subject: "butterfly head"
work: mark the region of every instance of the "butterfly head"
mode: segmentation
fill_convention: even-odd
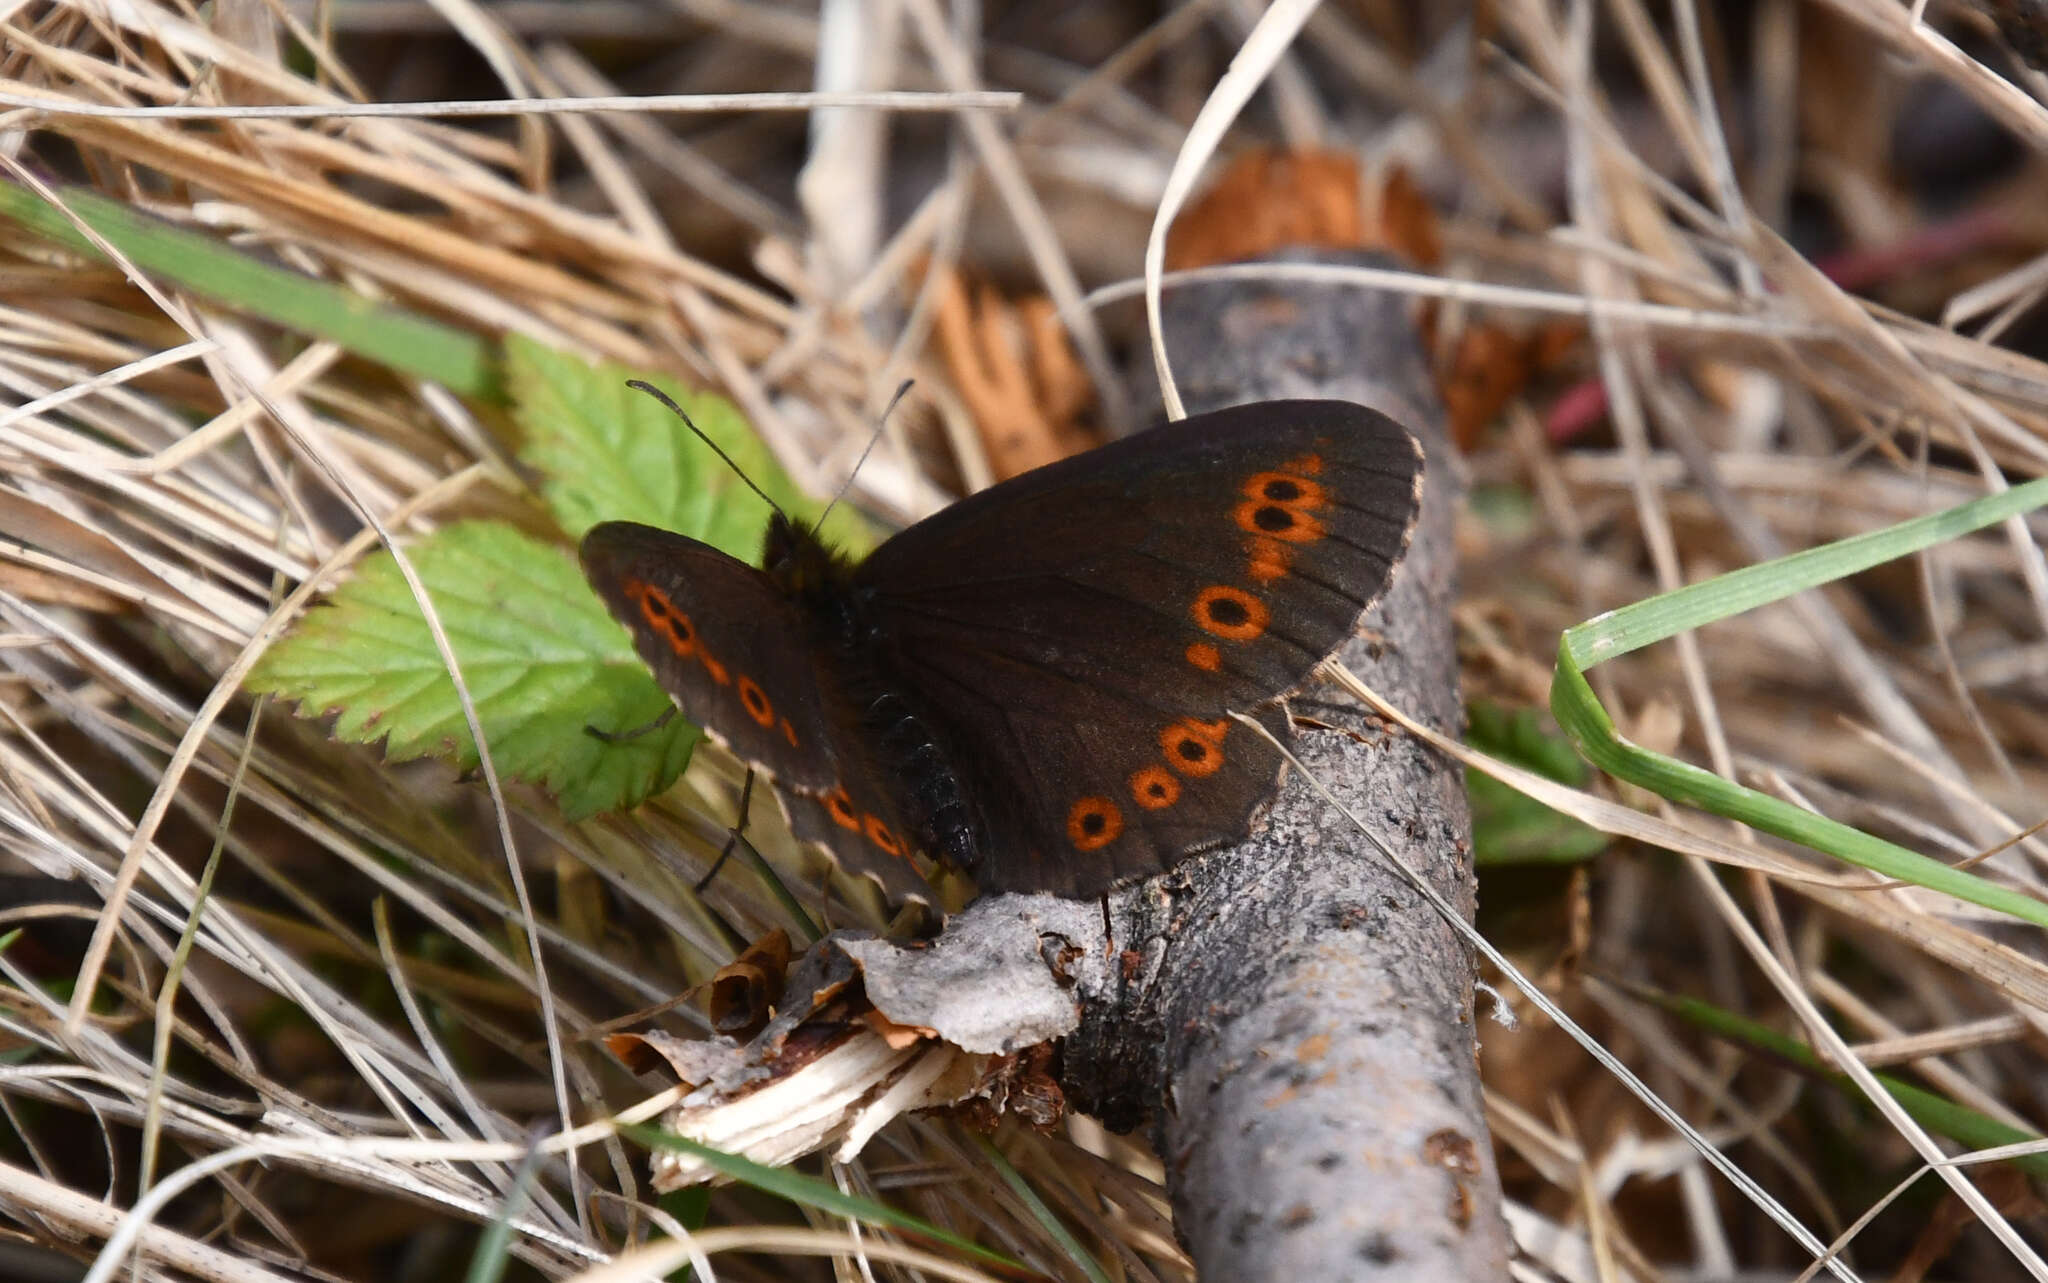
[[[770,518],[764,540],[762,567],[786,596],[811,604],[837,602],[850,595],[853,563],[822,540],[814,527],[777,510]]]

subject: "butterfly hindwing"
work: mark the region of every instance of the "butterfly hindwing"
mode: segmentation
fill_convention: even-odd
[[[779,795],[794,836],[827,849],[841,868],[875,878],[894,903],[912,899],[930,901],[931,889],[913,860],[913,841],[896,804],[896,791],[885,782],[882,770],[865,748],[856,748],[842,757],[840,782],[823,794],[790,789]],[[849,746],[863,743],[857,736],[847,736]]]
[[[1021,700],[1006,719],[1030,748],[1022,771],[998,754],[979,761],[980,771],[1005,776],[1008,786],[985,795],[991,846],[972,874],[987,889],[1043,891],[1073,897],[1095,894],[1117,882],[1154,874],[1188,856],[1242,838],[1279,783],[1284,760],[1270,743],[1232,717],[1172,719],[1154,741],[1132,740],[1117,730],[1126,706],[1099,721],[1071,719],[1033,711]],[[1283,742],[1288,734],[1281,705],[1259,708],[1252,716]]]
[[[884,543],[855,574],[872,598],[889,669],[933,715],[988,819],[988,847],[974,873],[985,886],[1085,894],[1242,836],[1279,775],[1279,754],[1227,713],[1258,711],[1275,728],[1285,720],[1271,706],[1348,638],[1394,572],[1419,508],[1422,458],[1413,437],[1388,417],[1346,402],[1270,402],[1213,412],[1026,474],[961,502]]]
[[[796,836],[826,846],[843,869],[875,877],[896,899],[927,896],[929,891],[910,862],[894,803],[858,733],[857,719],[810,643],[812,632],[800,610],[764,573],[703,542],[629,521],[594,526],[580,545],[585,575],[602,600],[632,636],[638,653],[683,713],[736,756],[773,777]]]

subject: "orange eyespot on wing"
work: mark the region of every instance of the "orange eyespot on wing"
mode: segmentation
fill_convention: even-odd
[[[1194,780],[1223,770],[1223,733],[1227,724],[1223,721],[1197,721],[1192,717],[1185,717],[1159,734],[1159,748],[1171,768]]]
[[[903,845],[877,817],[870,815],[863,817],[862,830],[869,841],[889,855],[900,857],[904,855]]]
[[[1324,538],[1327,532],[1323,524],[1303,508],[1273,503],[1258,499],[1248,499],[1236,507],[1233,520],[1241,530],[1253,535],[1294,543],[1310,543]]]
[[[705,647],[691,618],[676,606],[669,596],[660,588],[640,579],[628,578],[621,583],[620,590],[637,609],[646,626],[666,643],[677,659],[695,659],[716,684],[723,686],[732,683],[729,671]],[[742,697],[755,720],[765,726],[773,724],[772,711],[765,719],[743,688]],[[767,707],[766,698],[758,686],[743,678],[743,684],[752,687],[763,708]]]
[[[1199,591],[1192,608],[1192,614],[1198,625],[1211,634],[1228,641],[1245,642],[1259,637],[1270,623],[1270,612],[1265,603],[1246,591],[1226,585],[1213,585]]]
[[[1173,723],[1161,735],[1160,746],[1168,764],[1179,774],[1193,778],[1206,777],[1221,769],[1225,761],[1221,746],[1227,726],[1225,721],[1205,722],[1190,718]]]
[[[1289,470],[1256,473],[1247,479],[1240,490],[1246,499],[1235,508],[1233,519],[1240,529],[1262,540],[1276,540],[1291,543],[1307,543],[1322,539],[1327,533],[1325,526],[1311,513],[1328,505],[1328,494],[1322,485],[1306,476],[1307,468],[1298,474],[1289,464]],[[1314,456],[1304,456],[1293,463],[1314,465],[1314,471],[1320,471],[1322,461]]]
[[[1286,544],[1262,534],[1251,540],[1251,549],[1248,561],[1248,570],[1252,579],[1262,584],[1269,584],[1286,576],[1292,570],[1293,552]]]
[[[697,640],[694,628],[688,616],[676,608],[668,597],[661,590],[638,579],[629,579],[622,586],[624,593],[635,605],[650,628],[662,637],[678,657],[687,658],[693,654]]]
[[[1075,848],[1082,851],[1093,851],[1109,845],[1121,835],[1124,821],[1120,811],[1109,798],[1097,796],[1083,798],[1074,804],[1068,816],[1066,829],[1068,838]]]
[[[861,829],[861,820],[853,807],[851,799],[846,790],[842,787],[826,795],[824,801],[827,810],[833,821],[841,827],[856,832]]]
[[[748,713],[756,723],[765,728],[773,725],[776,719],[772,705],[762,688],[750,676],[742,675],[738,678],[738,694]]]
[[[1248,499],[1261,504],[1271,504],[1286,508],[1306,511],[1325,506],[1328,496],[1320,484],[1305,477],[1284,472],[1261,472],[1247,480],[1241,491]]]
[[[1205,642],[1191,643],[1186,649],[1185,657],[1190,664],[1199,669],[1213,673],[1221,670],[1221,655],[1215,646]]]
[[[1140,807],[1149,810],[1159,810],[1172,806],[1181,796],[1181,782],[1163,767],[1154,765],[1142,768],[1132,775],[1129,782],[1132,796]]]

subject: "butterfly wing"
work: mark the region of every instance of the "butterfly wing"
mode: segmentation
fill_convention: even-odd
[[[636,650],[681,711],[716,741],[775,780],[796,836],[825,846],[844,869],[873,877],[896,899],[928,897],[928,889],[907,856],[894,800],[859,735],[854,711],[828,670],[818,665],[804,613],[765,574],[709,545],[671,532],[630,522],[606,522],[589,530],[579,551],[587,580],[633,638]]]
[[[1256,711],[1269,726],[1285,729],[1276,702],[1344,641],[1390,579],[1418,515],[1423,460],[1415,439],[1388,417],[1351,403],[1298,401],[1237,406],[1127,439],[992,487],[895,536],[858,568],[888,647],[885,662],[936,720],[985,815],[988,849],[974,874],[984,886],[1085,895],[1243,836],[1281,772],[1278,752],[1227,713]]]

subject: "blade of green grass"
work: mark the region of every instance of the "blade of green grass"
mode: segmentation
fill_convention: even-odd
[[[500,1283],[511,1255],[512,1221],[524,1211],[529,1201],[529,1182],[535,1179],[541,1155],[539,1149],[528,1152],[517,1170],[511,1191],[501,1201],[497,1211],[482,1232],[472,1256],[465,1283]]]
[[[638,1125],[621,1127],[620,1132],[652,1148],[673,1150],[699,1160],[723,1175],[759,1190],[826,1213],[912,1233],[946,1245],[990,1264],[1032,1275],[1038,1273],[1011,1258],[898,1209],[842,1192],[830,1183],[787,1169],[763,1165],[662,1129]]]
[[[742,832],[736,835],[735,849],[751,869],[760,877],[775,899],[797,924],[806,944],[814,943],[823,937],[824,930],[806,911],[802,903],[770,863]]]
[[[1748,1045],[1828,1083],[1855,1100],[1864,1099],[1848,1075],[1829,1069],[1806,1044],[1761,1024],[1701,1001],[1626,984],[1623,989],[1718,1037]],[[1938,1094],[1883,1072],[1872,1076],[1919,1124],[1974,1151],[2039,1141],[2042,1137],[2004,1124]],[[2048,1178],[2048,1153],[2015,1157],[2010,1160],[2036,1178]]]
[[[2048,928],[2048,904],[1667,756],[1650,752],[1622,739],[1583,674],[1591,667],[1648,645],[1989,526],[2048,503],[2048,478],[2042,478],[1938,513],[1739,570],[1598,616],[1563,632],[1551,694],[1552,714],[1589,760],[1600,769],[1678,804],[1697,807],[1896,879]]]
[[[1022,1202],[1040,1227],[1056,1242],[1072,1263],[1082,1270],[1093,1283],[1111,1283],[1110,1277],[1100,1264],[1092,1257],[991,1140],[982,1136],[980,1146],[1013,1194]]]
[[[502,402],[495,345],[477,335],[370,299],[336,285],[269,264],[206,235],[175,226],[82,187],[64,187],[58,193],[66,205],[109,244],[154,277],[228,308],[333,342],[355,355],[441,384],[464,397]],[[99,252],[66,215],[23,186],[0,180],[0,215],[66,247],[98,257]]]

